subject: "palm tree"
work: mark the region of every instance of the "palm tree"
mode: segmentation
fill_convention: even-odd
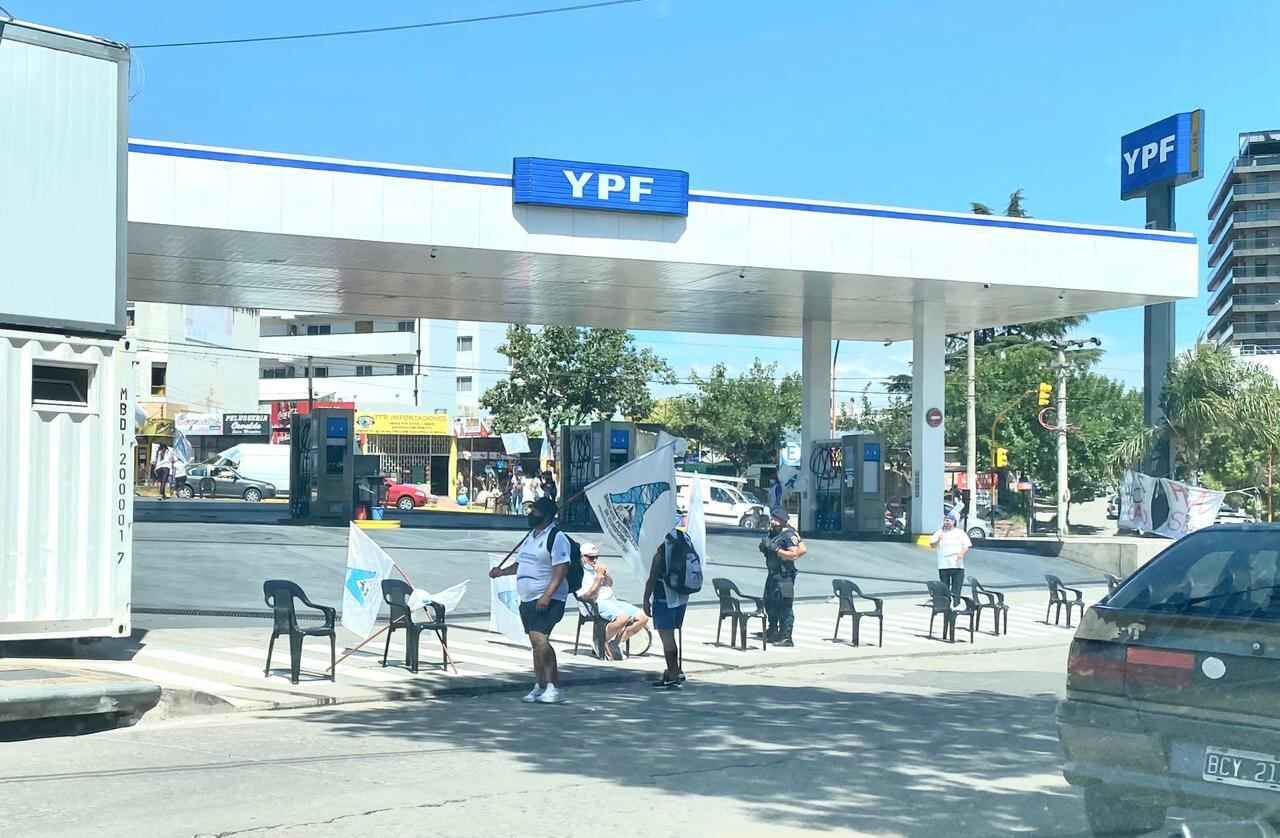
[[[1140,433],[1118,445],[1112,459],[1112,466],[1118,472],[1133,466],[1145,457],[1156,439],[1170,439],[1179,471],[1194,483],[1199,484],[1207,452],[1206,440],[1225,429],[1235,429],[1259,449],[1266,450],[1280,442],[1280,393],[1269,373],[1256,365],[1244,362],[1227,348],[1200,339],[1194,346],[1175,357],[1168,370],[1160,402],[1165,415],[1159,425],[1143,429]]]

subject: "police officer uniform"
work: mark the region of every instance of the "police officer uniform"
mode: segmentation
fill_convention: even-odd
[[[766,638],[769,642],[790,642],[794,623],[794,585],[797,574],[795,562],[785,560],[777,554],[779,550],[789,550],[799,546],[800,538],[796,530],[789,525],[789,514],[784,510],[777,510],[772,513],[770,533],[761,540],[759,548],[765,557],[768,574],[764,592],[765,609],[768,619]],[[774,524],[780,525],[776,530]]]

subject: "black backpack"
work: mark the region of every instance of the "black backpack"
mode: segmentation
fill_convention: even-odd
[[[570,593],[576,593],[582,586],[584,578],[584,571],[582,561],[581,549],[578,542],[565,534],[570,550],[570,560],[566,575],[566,579]],[[555,543],[555,538],[562,533],[554,524],[550,529],[546,543],[549,554]]]
[[[699,592],[703,585],[703,569],[701,559],[688,535],[684,532],[678,530],[667,535],[664,546],[665,552],[662,576],[662,581],[669,592],[687,595]]]

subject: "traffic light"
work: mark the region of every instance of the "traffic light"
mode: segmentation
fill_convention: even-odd
[[[1000,447],[995,450],[995,468],[1007,468],[1008,464],[1008,452],[1006,448]]]
[[[1041,382],[1038,387],[1038,406],[1045,407],[1050,405],[1052,400],[1053,388],[1051,384],[1045,382]]]

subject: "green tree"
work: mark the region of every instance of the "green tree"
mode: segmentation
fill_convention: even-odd
[[[724,364],[716,364],[706,377],[691,372],[690,382],[698,392],[680,398],[680,405],[671,413],[684,421],[675,431],[724,456],[741,470],[756,462],[775,462],[785,429],[797,429],[800,423],[801,381],[798,372],[777,379],[777,363],[766,365],[756,359],[750,368],[736,377],[731,377]]]
[[[1226,347],[1202,340],[1174,358],[1167,373],[1160,400],[1166,419],[1155,427],[1142,428],[1127,437],[1114,451],[1111,465],[1116,471],[1134,467],[1145,457],[1158,437],[1172,442],[1177,476],[1196,484],[1211,483],[1224,487],[1231,479],[1244,480],[1266,468],[1269,450],[1280,443],[1280,393],[1272,376],[1260,366],[1243,361]]]
[[[536,329],[526,325],[511,325],[498,351],[511,361],[510,376],[487,390],[481,397],[481,405],[491,413],[498,431],[523,431],[539,420],[545,423],[551,441],[554,445],[559,427],[617,415],[636,416],[648,414],[654,406],[648,385],[652,382],[675,384],[675,378],[668,364],[648,349],[636,349],[633,336],[623,330],[548,326]]]

